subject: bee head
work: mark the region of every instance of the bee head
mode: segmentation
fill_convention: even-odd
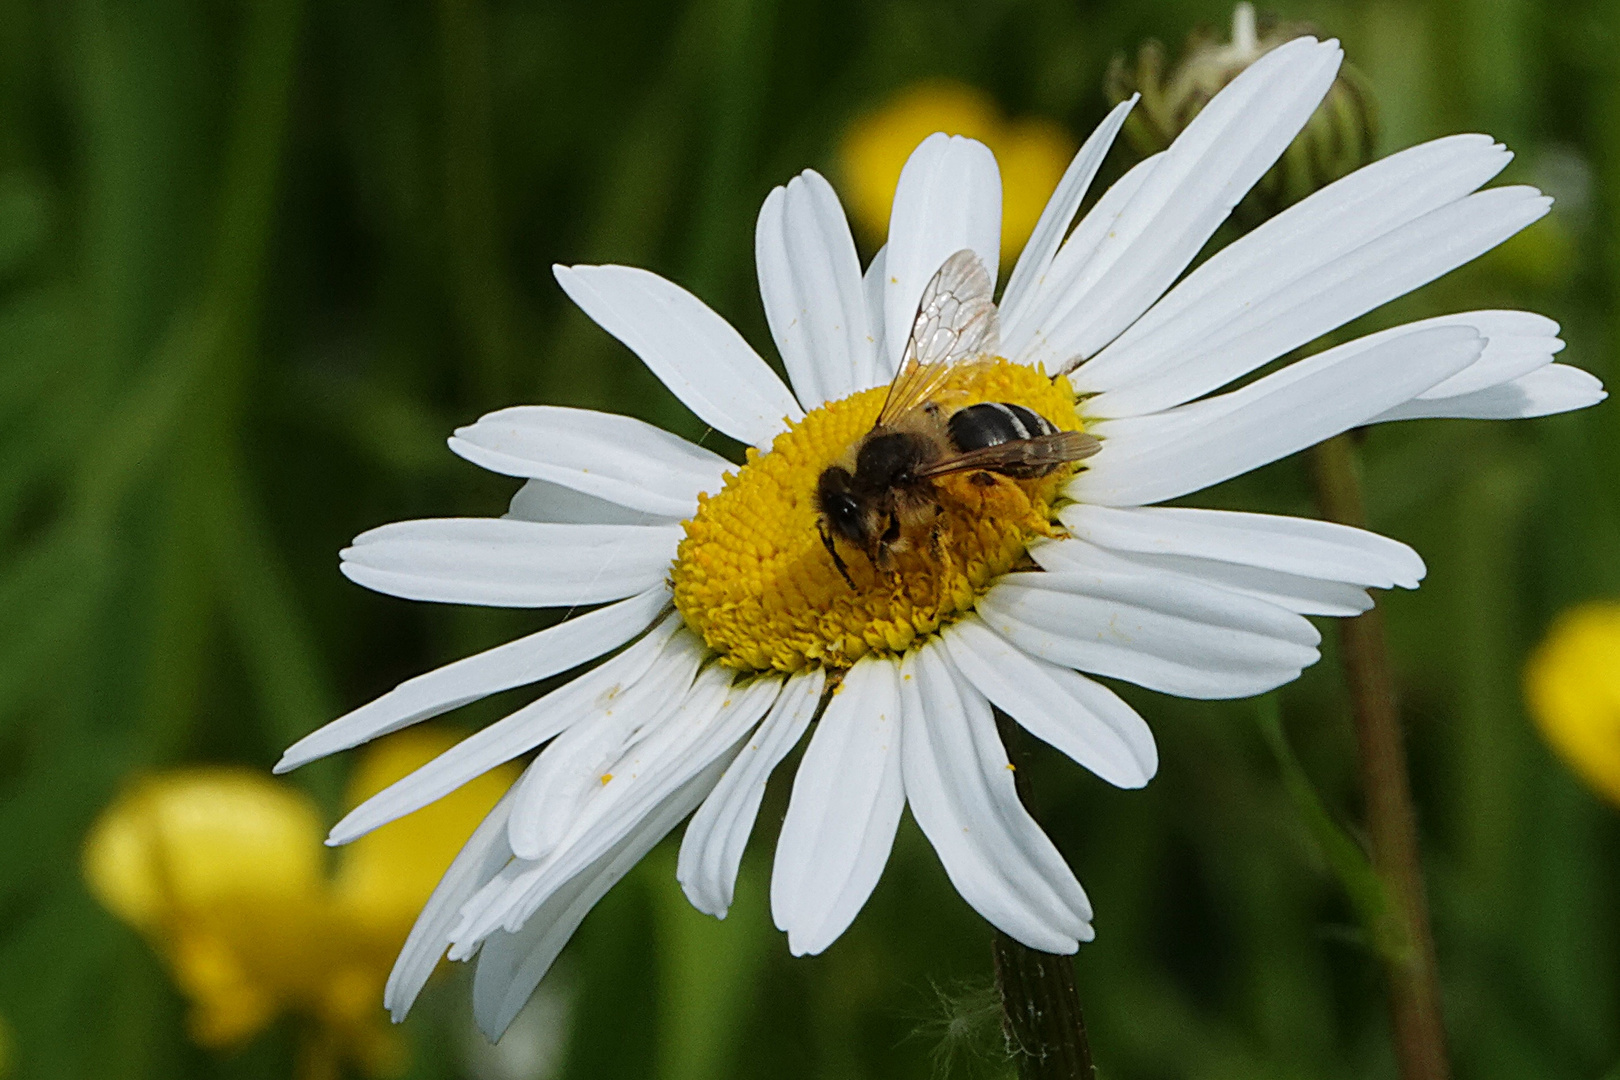
[[[829,531],[863,548],[867,546],[876,515],[853,491],[853,476],[846,468],[834,465],[825,470],[819,478],[817,493],[818,504],[825,524]]]

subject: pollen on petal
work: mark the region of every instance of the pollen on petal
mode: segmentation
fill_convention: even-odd
[[[874,567],[864,551],[836,542],[855,587],[842,578],[821,540],[815,493],[820,475],[873,427],[887,390],[878,387],[817,408],[776,438],[768,452],[749,451],[746,465],[727,475],[722,491],[701,498],[698,513],[686,523],[672,576],[675,603],[688,625],[732,668],[750,671],[796,671],[807,667],[846,668],[868,653],[900,654],[969,611],[997,577],[1019,566],[1032,539],[1061,534],[1054,507],[1072,466],[1032,480],[998,476],[989,487],[957,474],[936,480],[935,497],[942,511],[931,523],[905,525],[888,569]],[[1065,431],[1081,429],[1069,383],[1028,366],[1002,360],[965,370],[959,383],[942,389],[956,408],[990,400],[1025,405]]]

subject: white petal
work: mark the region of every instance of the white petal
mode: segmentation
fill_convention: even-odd
[[[1081,940],[1092,940],[1091,907],[1082,887],[1054,845],[1024,808],[1016,792],[1014,777],[987,700],[955,674],[941,644],[936,640],[908,653],[900,670],[904,720],[901,753],[906,796],[916,820],[932,844],[957,892],[986,920],[1026,946],[1050,953],[1072,954]]]
[[[897,665],[886,658],[866,657],[851,668],[825,710],[797,772],[776,851],[771,888],[772,911],[777,927],[787,932],[793,955],[817,954],[829,946],[854,919],[879,878],[888,857],[905,800],[900,759],[901,719]]]
[[[1362,613],[1373,606],[1372,599],[1364,590],[1348,584],[1231,563],[1183,556],[1138,554],[1122,555],[1115,553],[1112,557],[1140,567],[1185,575],[1192,579],[1272,603],[1296,614],[1347,617]],[[1081,539],[1043,543],[1031,548],[1031,554],[1041,567],[1055,572],[1091,566],[1097,548]]]
[[[1092,356],[1149,308],[1184,270],[1246,192],[1269,169],[1308,120],[1335,78],[1342,55],[1337,43],[1298,38],[1262,56],[1211,100],[1173,143],[1100,244],[1052,318],[1039,321],[1041,343],[1034,358],[1059,368],[1073,356]]]
[[[1155,740],[1145,721],[1111,690],[1071,670],[1031,656],[989,630],[976,615],[959,622],[942,636],[959,671],[982,693],[1027,730],[1110,783],[1123,788],[1140,788],[1156,773],[1158,761]]]
[[[679,525],[640,526],[552,524],[508,519],[456,518],[397,522],[364,532],[340,553],[342,573],[360,585],[404,599],[511,607],[569,606],[615,600],[650,589],[665,579],[683,532]]]
[[[830,184],[815,171],[807,170],[784,187],[775,188],[762,205],[756,229],[755,251],[760,291],[768,323],[797,396],[807,410],[876,382],[876,367],[857,252],[844,212]]]
[[[450,931],[461,905],[512,859],[506,840],[506,823],[511,803],[510,789],[477,827],[441,879],[418,916],[393,967],[384,991],[384,1004],[396,1023],[403,1021],[445,951]]]
[[[538,862],[517,863],[465,906],[453,934],[452,959],[465,954],[497,928],[515,933],[536,910],[592,863],[628,835],[671,794],[719,760],[723,769],[782,689],[780,679],[756,679],[734,687],[731,672],[713,664],[702,673],[677,709],[655,724],[649,735],[630,746],[612,768],[612,774],[573,811],[573,822],[563,841]],[[513,820],[520,811],[524,791],[519,792]]]
[[[785,690],[688,825],[680,849],[677,877],[690,902],[699,910],[723,919],[732,902],[737,871],[771,773],[798,742],[816,712],[824,685],[824,672],[819,668],[789,680]]]
[[[718,492],[725,472],[735,467],[727,459],[635,418],[587,410],[547,406],[521,406],[484,415],[476,424],[458,429],[449,444],[453,452],[482,467],[506,475],[545,480],[636,510],[673,518],[690,517],[696,510],[698,494]]]
[[[872,380],[866,385],[854,387],[856,391],[891,382],[898,369],[885,344],[885,302],[887,279],[885,272],[887,245],[879,248],[863,274],[862,287],[866,305],[874,368]]]
[[[1608,397],[1599,379],[1584,370],[1565,364],[1549,364],[1511,381],[1462,395],[1436,399],[1421,397],[1394,408],[1374,418],[1374,422],[1422,418],[1517,419],[1549,415],[1588,407]]]
[[[1002,316],[1002,343],[1005,354],[1029,365],[1044,364],[1049,371],[1067,370],[1079,357],[1056,357],[1045,349],[1046,332],[1053,324],[1059,310],[1066,310],[1069,297],[1078,289],[1081,276],[1100,245],[1114,234],[1119,218],[1164,159],[1163,152],[1140,161],[1109,187],[1064,242],[1042,279],[1034,284],[1017,309]]]
[[[550,896],[515,933],[498,930],[485,939],[479,952],[473,990],[474,1017],[483,1033],[493,1042],[504,1033],[594,904],[687,815],[711,789],[726,761],[717,760],[666,799],[610,849]]]
[[[1268,569],[1294,575],[1377,588],[1416,588],[1427,570],[1420,556],[1409,546],[1369,531],[1324,521],[1283,516],[1177,507],[1116,508],[1073,504],[1060,511],[1060,519],[1074,536],[1115,551],[1193,557]]]
[[[1088,413],[1099,416],[1139,415],[1171,407],[1215,389],[1359,315],[1468,261],[1544,213],[1546,202],[1530,189],[1512,189],[1473,199],[1463,198],[1505,166],[1512,156],[1486,136],[1457,136],[1414,148],[1368,166],[1304,200],[1210,258],[1074,376],[1075,388],[1102,395],[1088,403]]]
[[[518,859],[537,861],[553,850],[575,825],[585,804],[615,777],[614,770],[626,751],[682,705],[704,660],[706,648],[695,635],[678,632],[645,676],[603,701],[587,723],[575,723],[542,750],[520,784],[509,827],[509,842]]]
[[[887,242],[884,335],[891,370],[897,370],[925,286],[951,255],[965,248],[975,250],[994,280],[999,260],[1001,221],[1001,181],[994,155],[981,143],[963,136],[930,135],[914,150],[903,169],[895,193]]]
[[[766,448],[784,426],[784,420],[798,420],[803,413],[787,388],[730,324],[684,289],[651,272],[635,268],[611,265],[552,268],[565,293],[593,320],[635,352],[664,384],[703,421],[743,442]]]
[[[634,509],[543,480],[530,479],[512,496],[506,518],[541,523],[604,525],[673,525],[680,519]]]
[[[680,626],[679,616],[673,613],[640,640],[603,664],[466,738],[425,765],[360,804],[333,827],[326,843],[333,845],[346,843],[440,798],[487,771],[538,746],[580,720],[601,713],[603,705],[648,674]]]
[[[1075,501],[1112,506],[1149,504],[1187,494],[1251,470],[1362,424],[1474,363],[1486,343],[1468,327],[1449,327],[1413,330],[1403,327],[1364,338],[1302,360],[1237,390],[1152,416],[1098,422],[1088,430],[1103,440],[1103,448],[1066,490]]]
[[[633,598],[570,619],[546,629],[410,679],[375,700],[323,726],[288,748],[273,771],[281,773],[496,693],[549,678],[613,650],[650,626],[669,605],[669,591],[661,584]]]
[[[1474,311],[1429,319],[1407,325],[1414,327],[1467,326],[1486,339],[1485,350],[1473,364],[1419,395],[1420,400],[1455,397],[1511,381],[1549,364],[1565,344],[1558,336],[1558,323],[1541,315],[1520,311]]]
[[[1015,321],[1034,294],[1039,291],[1085,195],[1125,120],[1140,95],[1118,104],[1095,130],[1075,156],[1044,209],[1009,278],[1000,303],[1002,320]]]
[[[990,628],[1020,648],[1052,663],[1129,681],[1159,691],[1194,698],[1244,697],[1287,683],[1318,658],[1319,634],[1305,618],[1271,604],[1173,574],[1134,566],[1102,565],[1095,570],[1054,573],[1017,573],[1004,576],[978,603],[978,613]]]

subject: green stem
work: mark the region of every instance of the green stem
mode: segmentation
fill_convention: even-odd
[[[1380,950],[1390,987],[1390,1001],[1396,1055],[1402,1080],[1448,1080],[1450,1075],[1437,966],[1424,889],[1416,819],[1381,612],[1376,607],[1358,617],[1339,621],[1341,655],[1357,734],[1367,830],[1373,866],[1387,887],[1406,948],[1398,951]],[[1355,452],[1348,435],[1341,435],[1313,448],[1312,463],[1319,508],[1326,519],[1365,528],[1365,514]]]
[[[997,989],[1001,1000],[1004,1034],[1022,1080],[1094,1080],[1095,1072],[1075,980],[1073,956],[1047,953],[1030,948],[997,930],[992,945]],[[997,709],[998,727],[1013,763],[1019,797],[1033,817],[1035,810],[1020,728]]]

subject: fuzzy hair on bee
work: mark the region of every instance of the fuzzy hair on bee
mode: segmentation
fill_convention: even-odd
[[[819,476],[816,495],[821,539],[845,581],[855,587],[835,540],[840,538],[864,552],[875,568],[887,569],[894,554],[905,549],[906,536],[928,528],[941,511],[933,481],[948,474],[970,472],[996,483],[995,477],[1028,478],[1046,475],[1062,465],[1087,458],[1101,447],[1097,439],[1081,432],[1062,431],[1030,408],[1012,403],[982,402],[957,409],[940,400],[946,382],[974,365],[992,363],[1000,340],[990,276],[974,252],[965,249],[950,256],[924,289],[902,363],[874,427]]]

